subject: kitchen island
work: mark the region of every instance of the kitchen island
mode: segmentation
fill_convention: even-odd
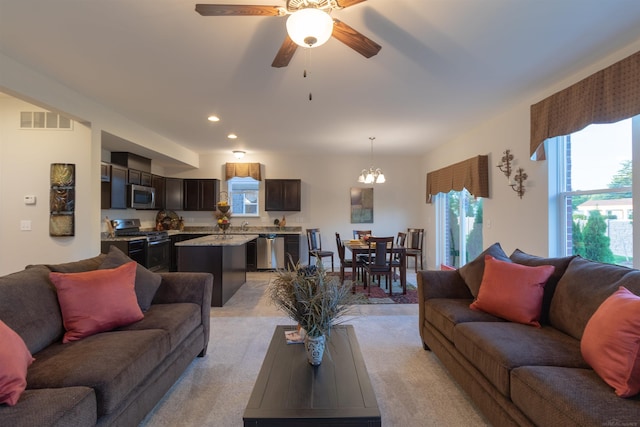
[[[177,269],[181,272],[208,272],[213,274],[213,285],[211,305],[217,307],[222,307],[246,281],[246,244],[251,241],[257,239],[258,235],[247,234],[241,235],[225,235],[215,234],[188,240],[176,243]]]

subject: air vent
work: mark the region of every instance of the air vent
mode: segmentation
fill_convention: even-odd
[[[52,112],[38,111],[34,112],[24,111],[20,113],[20,129],[27,129],[66,130],[72,130],[72,120],[62,115]]]

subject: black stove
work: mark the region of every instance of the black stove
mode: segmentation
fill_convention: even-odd
[[[171,252],[171,240],[167,231],[144,230],[140,230],[140,219],[122,219],[120,220],[112,220],[112,224],[115,232],[115,236],[122,237],[131,237],[140,236],[145,237],[146,243],[146,254],[144,266],[149,270],[158,272],[163,271],[169,271]]]
[[[124,219],[122,220],[112,220],[116,236],[122,237],[135,236],[144,236],[149,243],[165,240],[169,240],[169,236],[167,231],[144,230],[140,230],[140,219]]]

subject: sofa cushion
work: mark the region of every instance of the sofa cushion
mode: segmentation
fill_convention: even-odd
[[[135,291],[138,303],[143,312],[148,310],[159,286],[161,282],[161,275],[150,271],[141,265],[137,264],[135,279]],[[110,246],[109,252],[99,267],[101,269],[112,269],[120,266],[132,261],[134,261],[115,246]]]
[[[559,281],[554,295],[551,302],[549,319],[551,325],[579,340],[589,319],[604,300],[622,285],[633,291],[635,286],[640,287],[640,272],[622,266],[593,262],[577,256],[569,264],[565,273]],[[632,271],[636,279],[631,281],[628,286],[617,282]]]
[[[170,346],[168,333],[162,330],[141,330],[139,331],[115,331],[99,333],[67,344],[55,343],[35,355],[36,360],[29,369],[27,379],[29,389],[58,388],[76,386],[92,387],[96,393],[98,417],[110,413],[159,365],[168,354]]]
[[[511,397],[515,405],[527,416],[541,426],[573,426],[577,427],[630,426],[638,424],[640,409],[640,395],[630,399],[619,399],[592,369],[584,369],[548,366],[526,366],[513,369],[511,377]]]
[[[171,352],[195,329],[202,323],[202,319],[199,305],[191,303],[174,303],[172,304],[153,304],[145,314],[144,319],[129,325],[119,328],[119,330],[132,330],[161,329],[169,333],[170,347]]]
[[[630,397],[640,392],[640,298],[622,286],[604,301],[587,323],[581,342],[581,350],[584,358],[605,382],[615,389],[615,393],[621,397]]]
[[[100,254],[94,257],[65,263],[57,264],[48,264],[44,265],[52,272],[68,273],[72,273],[89,271],[98,269],[99,267],[106,257],[106,254]]]
[[[50,270],[44,266],[40,265],[7,275],[0,278],[0,318],[13,330],[22,337],[30,352],[34,354],[61,338],[64,332],[61,314],[55,290],[49,279]]]
[[[510,262],[509,258],[504,252],[499,243],[495,243],[486,249],[474,259],[458,269],[459,274],[461,275],[468,287],[471,293],[475,297],[477,297],[483,276],[485,264],[485,256],[489,255],[499,260]]]
[[[559,280],[564,274],[569,264],[576,256],[557,257],[547,258],[530,255],[518,249],[516,249],[509,257],[512,262],[523,265],[532,266],[551,265],[556,268],[548,280],[544,288],[544,293],[540,318],[540,323],[545,324],[549,324],[549,312],[551,301]]]
[[[97,270],[78,273],[50,273],[50,277],[57,289],[64,325],[67,331],[64,335],[63,343],[78,340],[99,332],[106,331],[140,320],[144,316],[137,303],[134,287],[137,262],[131,262],[111,270]]]
[[[472,310],[469,306],[472,300],[467,299],[434,298],[425,301],[425,319],[430,323],[449,340],[453,341],[454,328],[457,324],[467,322],[504,322],[504,320],[490,314],[476,310]]]
[[[454,331],[454,345],[467,360],[471,363],[505,396],[509,396],[510,382],[510,371],[518,366],[543,365],[588,368],[581,355],[579,341],[551,327],[539,328],[532,328],[526,325],[509,322],[473,322],[457,324]]]
[[[539,321],[545,284],[554,270],[554,266],[537,266],[533,267],[497,260],[488,254],[485,258],[485,267],[482,281],[477,298],[470,306],[470,308],[483,311],[508,320],[533,326],[540,327]]]
[[[86,387],[67,387],[63,388],[53,388],[49,389],[25,390],[18,404],[12,407],[6,406],[0,406],[0,419],[4,425],[14,427],[26,427],[43,426],[58,427],[81,426],[93,426],[97,422],[96,399],[93,389]]]
[[[0,404],[6,403],[11,406],[15,405],[26,387],[26,382],[27,368],[33,363],[33,358],[21,337],[4,323],[0,319]]]

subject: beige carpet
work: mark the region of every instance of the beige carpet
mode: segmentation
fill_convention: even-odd
[[[145,427],[188,426],[234,427],[243,425],[242,416],[276,324],[293,324],[272,306],[264,295],[264,289],[270,277],[270,273],[250,273],[246,284],[221,308],[211,308],[211,339],[207,356],[196,359],[164,398],[140,425]],[[458,388],[432,353],[423,350],[418,332],[417,319],[418,306],[413,304],[356,305],[352,316],[346,323],[353,324],[376,395],[384,426],[489,426],[463,392]]]

